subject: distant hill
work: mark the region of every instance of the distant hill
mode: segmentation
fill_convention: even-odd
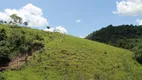
[[[4,53],[9,53],[9,55],[7,54],[6,58],[9,59],[8,63],[12,61],[13,63],[12,65],[1,72],[0,73],[0,80],[141,80],[142,78],[142,67],[138,62],[133,59],[133,52],[124,49],[118,48],[112,46],[97,42],[71,36],[64,34],[48,32],[45,32],[40,30],[32,29],[24,27],[11,27],[8,25],[0,25],[0,27],[1,35],[5,35],[7,37],[3,37],[3,38],[0,42],[5,41],[7,41],[7,43],[12,43],[9,45],[4,44],[4,46],[8,48],[7,50],[3,49],[0,49],[3,51],[12,50],[11,53],[7,52]],[[26,55],[27,54],[28,56],[29,57],[21,55],[22,53]],[[18,35],[14,38],[13,36],[14,34]],[[22,56],[24,57],[19,57],[18,53]],[[10,55],[14,55],[12,57],[8,56]],[[28,54],[27,53],[31,53],[30,55]],[[21,37],[24,36],[25,38]],[[14,48],[12,47],[17,46]],[[0,56],[2,53],[1,51]],[[22,60],[25,59],[25,61]],[[39,45],[34,45],[37,44]],[[25,46],[26,48],[23,47]],[[16,55],[13,54],[15,53]],[[19,59],[22,58],[21,60]]]
[[[136,53],[134,54],[136,55],[134,55],[138,62],[141,63],[142,63],[142,26],[127,25],[123,25],[117,26],[110,25],[97,31],[95,31],[87,36],[86,38],[90,40],[96,41],[104,43],[118,47],[130,50]]]

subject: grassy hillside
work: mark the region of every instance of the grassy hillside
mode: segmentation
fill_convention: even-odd
[[[142,78],[142,66],[138,63],[132,58],[133,53],[130,51],[118,48],[117,48],[107,45],[101,43],[79,38],[67,35],[58,33],[53,33],[27,28],[22,27],[20,28],[10,28],[9,26],[5,25],[0,25],[0,29],[6,29],[7,34],[11,34],[11,32],[19,32],[23,31],[26,32],[27,36],[31,37],[36,34],[45,40],[40,41],[40,43],[44,44],[44,48],[33,53],[33,55],[28,58],[28,61],[19,68],[15,70],[10,70],[10,69],[3,72],[0,72],[0,79],[9,80],[141,80]]]
[[[123,25],[117,26],[110,25],[97,31],[95,31],[86,37],[87,39],[100,42],[104,43],[118,47],[130,50],[134,52],[135,54],[134,56],[138,62],[142,64],[142,26],[127,25]]]

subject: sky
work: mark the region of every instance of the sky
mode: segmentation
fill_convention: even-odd
[[[18,16],[22,17],[24,21],[29,21],[29,26],[33,28],[42,29],[47,31],[51,31],[56,30],[57,32],[60,31],[63,33],[67,33],[67,34],[80,37],[84,37],[91,33],[92,32],[98,30],[111,24],[113,25],[132,24],[137,25],[141,25],[142,23],[142,0],[2,0],[0,3],[0,19],[5,20],[11,20],[8,16],[14,13],[18,14]],[[47,25],[51,27],[51,29],[50,30],[46,29],[46,27]]]

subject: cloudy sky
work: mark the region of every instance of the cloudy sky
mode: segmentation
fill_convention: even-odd
[[[52,27],[49,31],[51,31],[56,30],[57,32],[60,31],[63,33],[67,33],[72,35],[85,37],[87,35],[93,31],[97,30],[110,24],[116,25],[127,24],[141,25],[142,23],[142,0],[2,0],[0,3],[0,19],[10,21],[10,19],[8,16],[14,13],[15,13],[23,18],[23,21],[27,21],[31,24],[28,25],[33,28],[44,29],[46,29],[46,25],[48,25]]]

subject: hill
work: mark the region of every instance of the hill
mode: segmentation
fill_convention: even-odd
[[[79,38],[64,34],[56,33],[45,32],[40,30],[32,29],[24,27],[11,27],[8,25],[0,25],[0,31],[4,32],[7,37],[6,42],[8,38],[8,43],[9,42],[14,40],[9,38],[14,35],[10,35],[13,33],[22,34],[17,37],[25,36],[25,41],[19,43],[23,44],[23,45],[27,47],[28,45],[28,49],[24,48],[25,54],[32,52],[31,55],[28,56],[26,61],[22,64],[18,65],[18,67],[13,69],[14,68],[8,68],[2,72],[0,72],[0,80],[141,80],[142,78],[142,66],[132,58],[133,52],[124,49],[118,48],[108,45],[101,43],[88,40]],[[10,61],[13,61],[13,58],[17,57],[18,51],[20,55],[22,51],[19,48],[22,45],[15,44],[18,42],[11,43],[19,46],[16,49],[14,48],[12,53],[9,53],[10,55],[17,54],[9,58],[9,55],[7,56]],[[36,45],[36,48],[33,47],[34,43],[39,44],[41,45]],[[17,64],[20,63],[19,59],[18,62],[13,64]],[[24,43],[31,43],[26,45]],[[22,40],[20,39],[21,42],[23,40],[23,37]],[[32,38],[32,40],[28,40]],[[12,47],[12,45],[8,46]],[[11,47],[10,49],[7,50],[11,50]],[[40,46],[42,45],[43,47]]]
[[[86,38],[90,40],[101,42],[107,44],[118,47],[130,50],[134,52],[135,54],[134,56],[138,62],[142,64],[142,26],[127,25],[123,25],[117,26],[110,25],[97,31],[95,31],[87,36]]]

